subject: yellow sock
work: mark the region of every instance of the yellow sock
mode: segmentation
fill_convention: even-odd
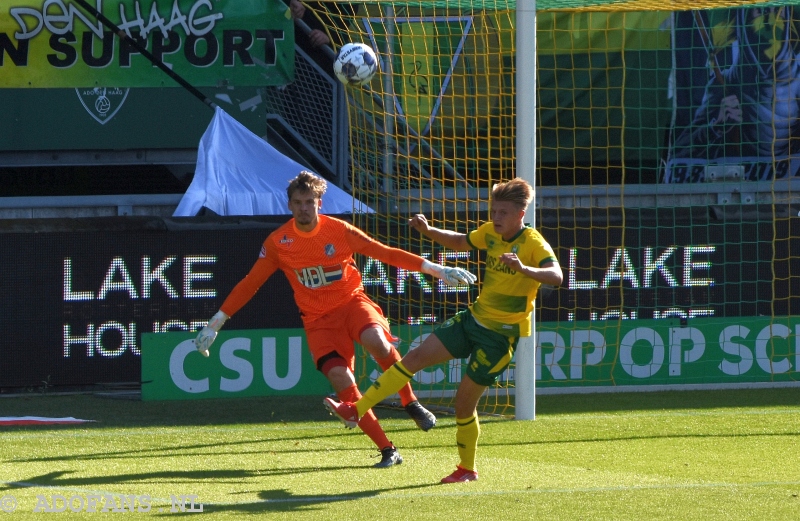
[[[475,456],[477,448],[477,443],[480,432],[480,427],[477,414],[473,413],[471,417],[461,419],[456,418],[457,429],[456,438],[460,460],[460,466],[468,470],[475,471]]]
[[[361,417],[374,406],[387,397],[397,392],[409,382],[413,375],[398,361],[383,373],[364,393],[361,399],[356,402],[359,418]]]

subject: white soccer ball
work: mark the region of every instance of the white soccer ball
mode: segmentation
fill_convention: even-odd
[[[342,46],[334,63],[334,73],[341,82],[346,85],[363,85],[369,82],[373,77],[377,71],[378,63],[377,57],[371,47],[362,43],[349,43]]]

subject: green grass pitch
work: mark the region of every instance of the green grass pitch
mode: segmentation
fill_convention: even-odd
[[[477,458],[480,481],[463,484],[439,484],[439,479],[456,468],[455,418],[441,414],[436,428],[424,434],[399,410],[377,409],[382,424],[406,460],[400,467],[372,469],[378,455],[361,431],[348,431],[323,410],[320,397],[263,398],[176,402],[143,402],[90,395],[38,395],[0,398],[0,416],[70,416],[97,421],[76,426],[0,427],[0,507],[16,506],[12,515],[0,511],[0,519],[42,519],[42,497],[51,505],[55,495],[73,502],[56,517],[105,517],[79,508],[91,496],[101,496],[96,508],[102,509],[104,494],[121,495],[150,498],[149,512],[125,512],[122,518],[143,517],[200,516],[204,519],[247,516],[267,519],[396,520],[459,519],[638,520],[797,520],[800,512],[800,388],[539,396],[536,421],[483,417]],[[173,507],[172,496],[196,496],[195,513]]]

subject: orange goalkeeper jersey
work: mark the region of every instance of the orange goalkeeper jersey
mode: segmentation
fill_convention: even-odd
[[[259,257],[246,277],[237,284],[226,299],[220,309],[230,317],[247,303],[270,276],[279,268],[284,272],[293,289],[295,301],[303,316],[304,323],[312,322],[347,302],[355,295],[364,292],[361,276],[352,255],[357,252],[410,271],[420,271],[423,258],[399,249],[388,247],[372,239],[359,229],[344,221],[324,215],[319,215],[319,224],[310,232],[304,232],[296,228],[294,218],[270,234],[263,243]]]

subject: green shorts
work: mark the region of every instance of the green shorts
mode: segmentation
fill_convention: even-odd
[[[468,358],[468,365],[466,373],[475,383],[488,386],[493,385],[497,379],[508,366],[518,343],[518,337],[508,337],[479,325],[475,320],[469,310],[464,310],[456,314],[433,332],[454,358]]]

